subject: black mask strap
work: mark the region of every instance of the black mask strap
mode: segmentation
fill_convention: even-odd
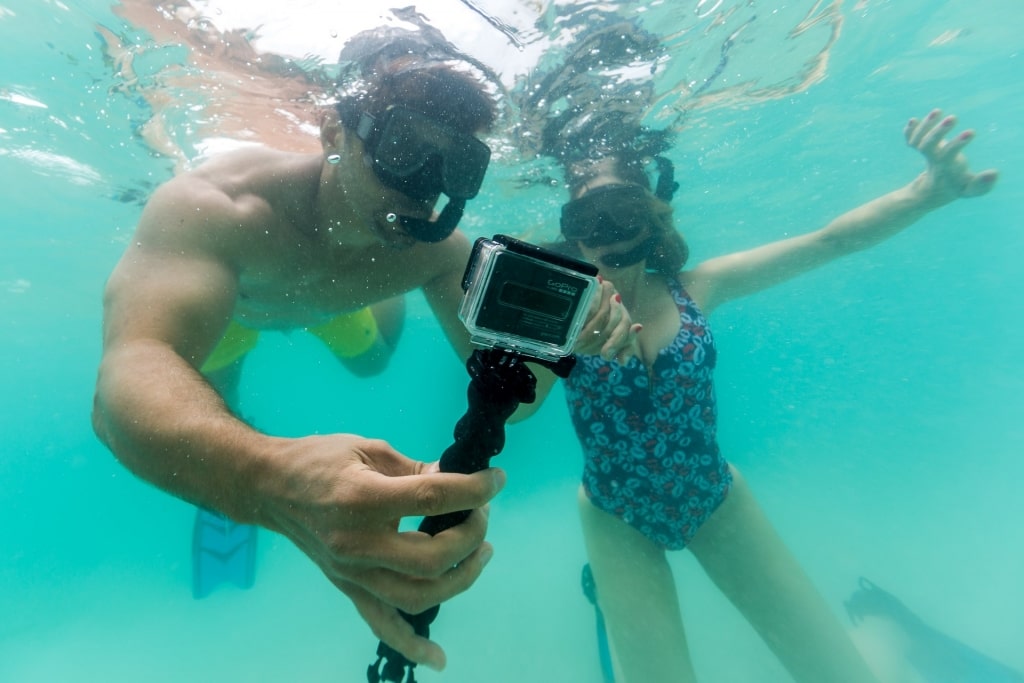
[[[419,241],[429,243],[437,243],[442,241],[452,234],[463,215],[466,203],[466,199],[450,199],[438,217],[436,221],[399,216],[400,225],[407,234]]]
[[[656,197],[670,204],[675,192],[679,189],[679,183],[675,181],[674,174],[674,164],[666,157],[658,156],[653,158],[657,166],[659,176],[654,193]]]
[[[640,262],[647,258],[652,254],[658,243],[657,238],[652,235],[633,248],[621,253],[614,253],[606,254],[600,257],[600,262],[607,267],[612,268],[620,268],[630,266]]]

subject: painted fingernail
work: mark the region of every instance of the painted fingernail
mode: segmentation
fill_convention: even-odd
[[[598,274],[597,279],[598,283],[601,284],[605,281],[604,280],[602,276]]]
[[[622,298],[620,294],[616,293],[613,297],[616,303],[622,303]]]

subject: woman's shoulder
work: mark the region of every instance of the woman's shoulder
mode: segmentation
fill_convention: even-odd
[[[710,314],[712,308],[711,303],[712,280],[702,273],[699,266],[698,267],[681,271],[671,279],[700,310],[706,315]]]

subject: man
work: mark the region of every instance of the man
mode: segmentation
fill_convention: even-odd
[[[495,104],[478,81],[454,63],[452,51],[392,34],[374,34],[349,44],[355,54],[334,108],[324,113],[319,130],[323,153],[309,154],[250,149],[230,153],[172,179],[155,191],[143,212],[132,243],[110,277],[105,293],[104,346],[92,418],[98,435],[131,471],[166,491],[243,524],[260,525],[289,537],[353,603],[380,638],[412,661],[440,669],[446,660],[438,644],[416,636],[396,608],[415,614],[469,588],[493,553],[485,541],[486,513],[480,509],[503,487],[504,473],[494,468],[468,476],[439,473],[435,466],[409,459],[384,442],[346,433],[288,439],[263,435],[236,418],[200,370],[233,325],[259,329],[317,328],[340,316],[421,288],[455,350],[465,358],[472,348],[456,314],[470,243],[455,227],[466,201],[478,193],[490,151],[468,131],[485,131],[496,117]],[[611,354],[626,346],[632,333],[623,309],[607,286],[584,333],[591,354],[596,346]],[[396,531],[399,518],[464,510],[475,510],[465,523],[434,536]],[[432,210],[442,192],[449,198],[438,216]]]

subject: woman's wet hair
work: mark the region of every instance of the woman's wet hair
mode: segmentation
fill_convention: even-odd
[[[343,126],[353,131],[364,113],[379,118],[390,106],[403,106],[421,113],[457,130],[474,132],[490,130],[497,116],[497,104],[484,79],[474,74],[473,70],[480,71],[478,63],[457,50],[436,31],[414,31],[386,27],[357,34],[346,45],[340,53],[341,72],[338,79],[335,106]]]

